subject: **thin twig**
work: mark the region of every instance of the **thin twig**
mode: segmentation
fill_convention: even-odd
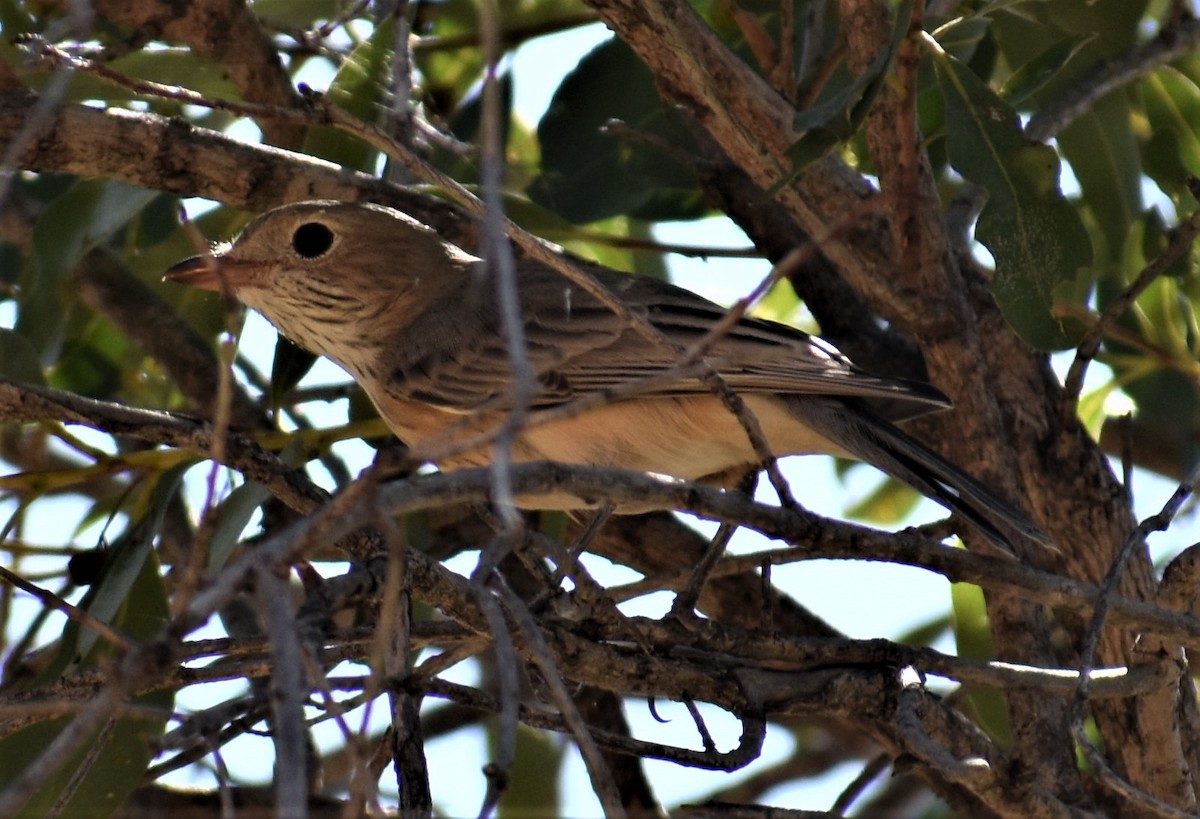
[[[696,605],[704,586],[710,578],[712,571],[725,552],[732,537],[740,527],[732,523],[723,523],[709,543],[699,561],[688,573],[688,580],[676,596],[671,609],[670,616],[686,621],[694,617]]]
[[[880,753],[869,760],[859,773],[842,791],[832,805],[829,812],[836,816],[843,816],[850,807],[875,779],[892,764],[891,756],[885,753]]]
[[[1088,364],[1095,358],[1108,327],[1119,319],[1142,292],[1152,284],[1164,271],[1190,248],[1200,234],[1200,207],[1187,220],[1174,229],[1167,247],[1146,265],[1134,280],[1116,297],[1106,305],[1099,318],[1081,341],[1064,382],[1063,392],[1059,406],[1059,416],[1063,423],[1070,423],[1074,418]],[[1200,197],[1200,180],[1190,179],[1188,184],[1194,196]]]
[[[1163,802],[1152,795],[1138,788],[1116,773],[1109,764],[1103,753],[1094,745],[1088,733],[1083,719],[1072,719],[1070,728],[1072,736],[1081,749],[1095,775],[1103,785],[1133,803],[1131,810],[1136,806],[1136,815],[1146,815],[1147,812],[1168,819],[1195,819],[1196,813],[1191,810],[1181,809]]]
[[[1177,515],[1185,502],[1195,491],[1200,482],[1200,464],[1193,467],[1184,482],[1180,484],[1158,513],[1143,520],[1128,537],[1113,561],[1102,583],[1089,626],[1083,641],[1079,659],[1081,674],[1075,697],[1077,710],[1082,710],[1088,698],[1090,670],[1118,584],[1129,561],[1139,548],[1143,548],[1148,535],[1153,532],[1166,530]]]
[[[85,628],[89,629],[116,648],[129,649],[135,645],[134,641],[114,627],[98,619],[86,611],[72,604],[51,592],[33,584],[5,567],[0,565],[0,579],[24,591],[38,599],[44,606],[59,611]]]
[[[488,587],[475,581],[471,587],[475,601],[486,621],[492,637],[492,646],[498,682],[498,719],[496,747],[493,760],[484,767],[487,788],[478,819],[486,819],[495,809],[508,785],[509,778],[515,759],[516,736],[519,719],[519,666],[511,635],[500,603]]]
[[[163,444],[204,455],[212,452],[212,427],[193,418],[87,398],[73,393],[0,379],[0,422],[19,422],[52,419],[71,424],[81,424],[111,434],[127,434],[149,442]],[[304,473],[289,466],[245,435],[235,433],[227,436],[224,464],[263,484],[282,502],[298,512],[307,513],[328,500],[329,494],[311,482]]]
[[[493,576],[492,584],[499,594],[533,656],[543,681],[547,687],[554,703],[571,733],[583,759],[591,782],[606,817],[625,817],[619,790],[613,780],[612,774],[579,710],[569,693],[538,624],[523,602],[498,574]]]
[[[272,649],[272,672],[270,681],[272,712],[271,732],[275,751],[275,809],[283,816],[302,816],[306,811],[308,788],[305,752],[309,742],[304,729],[305,725],[304,708],[308,687],[304,672],[303,649],[298,639],[291,611],[287,584],[268,568],[255,573],[255,587]]]

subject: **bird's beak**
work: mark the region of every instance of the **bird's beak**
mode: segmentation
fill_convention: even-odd
[[[235,293],[243,287],[254,285],[260,278],[263,268],[260,263],[235,260],[220,256],[207,255],[192,257],[179,262],[169,268],[163,278],[167,281],[171,281],[215,292],[229,291]]]

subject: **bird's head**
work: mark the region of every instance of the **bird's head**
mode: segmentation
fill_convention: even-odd
[[[398,211],[375,205],[322,201],[311,201],[282,206],[254,219],[234,241],[216,246],[211,254],[187,259],[169,268],[164,278],[215,292],[227,292],[262,314],[285,335],[306,348],[343,362],[355,345],[369,345],[392,334],[432,300],[462,287],[465,271],[478,260],[443,240],[435,231]]]

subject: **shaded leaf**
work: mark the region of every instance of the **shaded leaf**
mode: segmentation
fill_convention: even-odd
[[[30,342],[16,331],[0,328],[0,375],[10,380],[40,385],[46,383],[36,349]]]
[[[241,536],[257,511],[272,497],[270,491],[258,482],[249,480],[229,493],[216,512],[216,521],[212,528],[208,541],[208,570],[215,572],[223,568],[241,540]],[[278,455],[284,463],[294,467],[301,461],[304,451],[300,438],[294,438]]]
[[[125,360],[131,346],[127,337],[109,322],[76,312],[70,325],[73,331],[65,343],[62,355],[49,371],[49,383],[55,387],[91,397],[108,398],[119,393],[125,381]],[[76,325],[86,323],[85,327],[76,330]]]
[[[513,775],[509,780],[499,805],[498,816],[502,819],[524,819],[528,817],[554,817],[561,814],[558,771],[564,759],[566,746],[551,735],[520,725],[517,732]],[[490,744],[495,745],[495,731],[489,731]]]
[[[1006,318],[1026,342],[1042,349],[1057,349],[1071,345],[1082,329],[1053,316],[1051,311],[1058,288],[1073,284],[1080,269],[1090,264],[1092,256],[1091,240],[1076,211],[1059,190],[1059,161],[1054,149],[1025,140],[1016,113],[962,64],[943,53],[934,56],[946,104],[947,152],[952,165],[962,176],[986,189],[989,197],[977,223],[976,238],[990,250],[997,268],[991,291]]]
[[[1070,164],[1080,185],[1088,214],[1095,222],[1098,232],[1095,248],[1109,258],[1115,258],[1120,252],[1124,237],[1143,208],[1139,146],[1131,127],[1132,112],[1129,95],[1119,90],[1100,99],[1059,134],[1058,143],[1064,157]]]
[[[152,605],[141,611],[142,602],[131,595],[138,582],[147,583],[141,578],[171,498],[178,489],[184,474],[195,464],[193,460],[174,466],[160,475],[146,488],[145,509],[112,544],[100,578],[91,586],[79,605],[95,618],[108,623],[124,622],[123,630],[130,628],[131,622],[137,626],[129,635],[137,637],[148,637],[158,633],[151,622],[156,616]],[[95,633],[69,622],[64,630],[59,661],[46,670],[53,678],[83,665],[92,665],[111,652],[111,648],[101,642]]]
[[[947,614],[937,614],[932,618],[902,633],[896,638],[896,642],[906,645],[915,646],[930,646],[942,637],[952,626],[952,619]]]
[[[319,22],[333,20],[355,6],[356,0],[255,0],[253,7],[254,13],[261,19],[278,25],[304,29],[315,27]]]
[[[1189,78],[1170,67],[1163,67],[1143,77],[1141,87],[1150,133],[1156,137],[1169,136],[1171,142],[1170,153],[1191,175],[1200,176],[1200,88]],[[1172,176],[1176,183],[1182,183],[1180,176]]]
[[[50,363],[56,358],[63,339],[63,311],[67,296],[64,286],[67,275],[86,251],[109,237],[132,219],[160,193],[114,181],[96,179],[79,181],[49,206],[33,228],[33,261],[31,275],[22,290],[16,329],[38,349],[44,363]]]
[[[1034,58],[1021,66],[1006,80],[999,94],[1012,105],[1018,107],[1057,75],[1063,68],[1080,50],[1084,45],[1092,41],[1094,35],[1077,35],[1063,38],[1047,48]]]
[[[954,18],[934,31],[934,35],[941,47],[957,59],[965,63],[971,62],[981,42],[983,42],[991,26],[991,19],[982,14],[973,14]]]
[[[481,140],[480,126],[482,121],[483,96],[480,90],[468,98],[457,110],[449,123],[450,130],[456,139],[465,144],[479,144]],[[434,154],[434,160],[439,168],[464,184],[479,185],[479,167],[476,154],[461,155],[439,147]],[[503,131],[500,144],[507,146],[512,128],[513,82],[512,71],[503,71],[497,79],[500,92],[501,111],[499,116]]]
[[[677,114],[662,104],[655,89],[652,75],[623,42],[613,39],[592,50],[563,80],[537,130],[542,152],[541,173],[527,189],[531,200],[580,225],[620,214],[651,220],[692,219],[706,212],[705,199],[691,170],[673,159],[668,151],[635,138],[604,134],[601,129],[613,119],[656,142],[688,150],[694,141]]]

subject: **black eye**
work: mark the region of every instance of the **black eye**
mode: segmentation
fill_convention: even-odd
[[[333,243],[333,233],[326,225],[316,222],[309,222],[298,227],[292,236],[292,244],[295,251],[303,258],[312,259],[318,258],[328,251]]]

